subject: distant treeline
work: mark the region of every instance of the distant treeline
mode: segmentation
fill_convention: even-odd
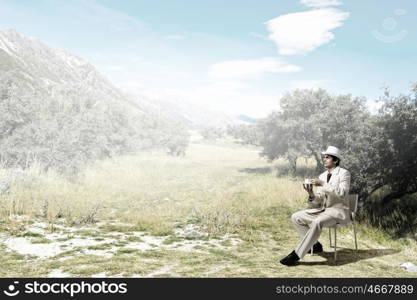
[[[205,127],[200,130],[200,133],[204,139],[211,140],[215,140],[224,138],[229,137],[236,139],[238,143],[249,145],[259,145],[260,139],[260,132],[258,127],[252,124],[229,124],[225,127]]]
[[[169,155],[183,155],[189,142],[189,135],[187,130],[182,126],[153,115],[144,113],[127,102],[98,98],[90,91],[87,85],[80,84],[63,87],[57,92],[47,94],[36,91],[31,92],[27,87],[20,86],[18,81],[9,79],[4,74],[0,79],[0,167],[9,168],[26,168],[36,162],[46,169],[52,168],[62,173],[72,174],[78,172],[81,167],[94,160],[123,154],[152,149],[164,149]]]

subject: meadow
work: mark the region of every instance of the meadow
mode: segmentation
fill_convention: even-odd
[[[0,254],[3,260],[0,277],[396,277],[417,277],[417,273],[406,272],[400,265],[405,262],[416,263],[417,243],[412,237],[394,238],[364,221],[357,225],[359,250],[355,253],[352,227],[346,227],[338,230],[338,262],[333,262],[333,249],[329,247],[328,229],[324,230],[320,239],[326,251],[318,255],[307,255],[296,267],[285,267],[278,262],[298,244],[298,235],[292,225],[290,215],[298,210],[309,206],[301,183],[304,178],[314,176],[315,160],[299,160],[297,176],[288,176],[288,162],[280,160],[270,163],[259,156],[259,148],[240,145],[233,140],[207,141],[195,136],[184,157],[171,157],[159,152],[150,152],[115,158],[89,165],[77,176],[65,179],[52,171],[44,172],[36,165],[25,171],[12,173],[4,168],[0,170],[0,177],[12,177],[9,189],[0,195]]]

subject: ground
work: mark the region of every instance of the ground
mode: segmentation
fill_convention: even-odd
[[[417,241],[411,237],[395,239],[362,221],[357,228],[359,250],[355,253],[352,226],[338,230],[338,262],[333,262],[333,249],[329,246],[328,229],[324,231],[319,239],[324,246],[324,254],[308,255],[296,267],[285,267],[278,262],[298,244],[298,235],[292,225],[290,217],[293,212],[307,207],[306,194],[302,187],[303,179],[314,175],[314,160],[298,161],[298,176],[287,176],[288,164],[281,160],[271,164],[259,156],[260,149],[241,145],[233,141],[206,141],[195,138],[184,157],[167,157],[164,153],[153,152],[116,158],[87,166],[84,172],[73,178],[63,178],[52,172],[44,173],[35,168],[27,171],[28,180],[18,181],[5,193],[0,196],[1,221],[0,226],[0,253],[3,262],[0,272],[1,277],[392,277],[417,277],[417,272],[408,272],[400,265],[406,262],[417,264]]]

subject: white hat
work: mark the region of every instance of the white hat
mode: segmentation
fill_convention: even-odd
[[[320,152],[324,155],[331,155],[336,157],[340,159],[341,161],[342,159],[342,155],[341,157],[340,150],[336,147],[332,146],[328,146],[327,150],[323,152]]]

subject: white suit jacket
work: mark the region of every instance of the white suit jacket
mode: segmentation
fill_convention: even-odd
[[[332,176],[327,184],[327,178],[328,170],[319,175],[319,179],[323,180],[326,183],[322,186],[318,186],[316,191],[314,200],[311,202],[319,206],[319,208],[306,209],[306,211],[313,214],[322,213],[336,218],[338,223],[345,224],[350,222],[350,210],[347,196],[349,193],[351,176],[349,171],[338,166],[332,172]]]

